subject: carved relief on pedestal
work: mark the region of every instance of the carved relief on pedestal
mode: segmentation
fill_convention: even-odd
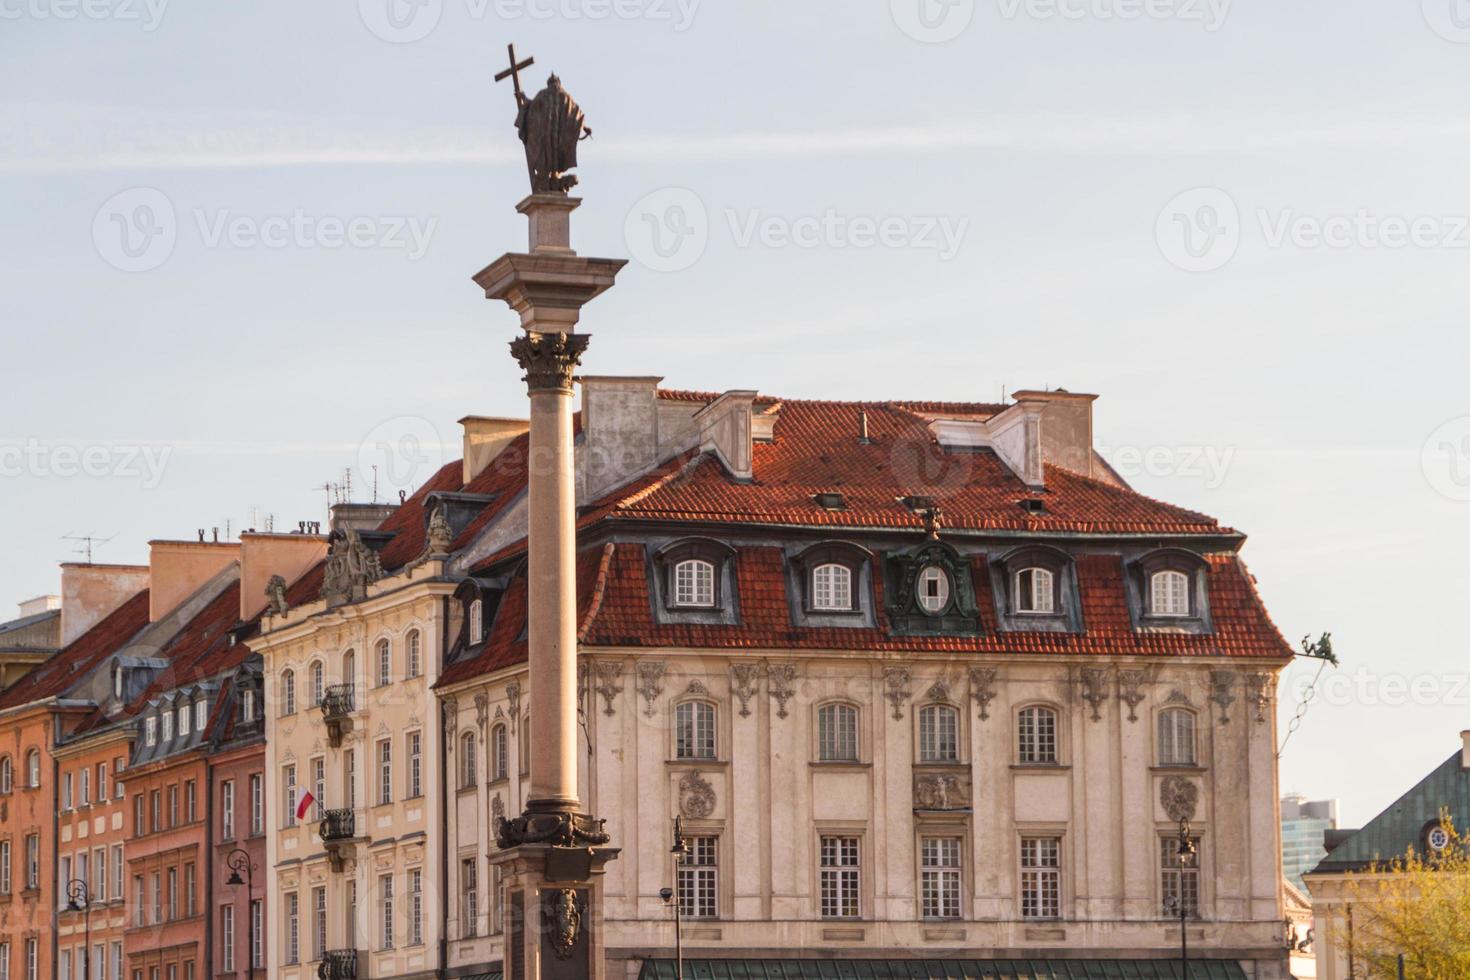
[[[608,716],[615,715],[614,700],[624,689],[618,682],[622,676],[624,665],[622,661],[594,661],[593,670],[596,677],[595,685],[598,695],[603,698],[605,705],[603,713]]]
[[[749,706],[750,700],[757,694],[760,664],[752,662],[737,662],[731,664],[732,692],[740,702],[740,717],[749,717],[751,713]]]
[[[794,681],[797,667],[793,664],[768,664],[767,669],[769,695],[778,702],[777,718],[785,719],[788,715],[787,703],[795,693]]]
[[[989,716],[988,706],[996,696],[995,684],[998,673],[996,668],[971,667],[969,671],[970,691],[970,696],[978,704],[980,720],[988,720]]]
[[[645,701],[644,713],[646,717],[653,717],[655,712],[655,702],[664,690],[660,683],[667,669],[667,664],[662,661],[639,661],[636,666],[637,672],[637,689],[639,694]]]
[[[709,817],[714,811],[716,800],[714,788],[703,776],[700,770],[696,769],[684,774],[679,781],[678,791],[680,812],[686,817],[693,819],[701,819]]]
[[[919,810],[938,811],[965,810],[970,808],[970,783],[966,776],[957,772],[921,772],[914,773],[914,807]]]
[[[547,904],[549,941],[557,959],[567,959],[571,957],[581,931],[582,919],[582,903],[576,889],[564,888],[555,891]]]
[[[896,720],[902,720],[903,716],[902,705],[912,695],[909,687],[912,675],[910,669],[903,667],[889,667],[884,669],[885,696],[892,706],[892,717]]]

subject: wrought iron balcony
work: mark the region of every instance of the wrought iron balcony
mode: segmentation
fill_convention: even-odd
[[[355,846],[357,839],[355,812],[350,809],[331,809],[326,811],[324,817],[319,826],[319,834],[327,852],[331,868],[335,872],[342,872],[345,860],[355,856]]]
[[[320,707],[327,726],[330,745],[335,748],[340,745],[343,736],[352,731],[353,725],[351,715],[355,709],[354,688],[352,683],[329,685],[324,692]]]
[[[359,951],[354,949],[325,950],[317,972],[319,980],[356,980],[359,974],[358,968],[360,956]]]

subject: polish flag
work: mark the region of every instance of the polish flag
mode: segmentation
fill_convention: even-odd
[[[307,812],[315,799],[310,791],[305,791],[298,802],[296,810],[296,817],[299,821],[305,819]]]

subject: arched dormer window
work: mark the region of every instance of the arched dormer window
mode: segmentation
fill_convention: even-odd
[[[462,734],[459,740],[459,754],[460,788],[469,788],[476,785],[478,768],[477,764],[476,741],[474,733],[470,731]]]
[[[392,682],[392,650],[390,641],[386,637],[378,640],[375,649],[375,682],[378,687],[386,686]]]
[[[282,672],[280,682],[280,715],[286,716],[296,713],[295,696],[295,685],[294,672],[288,669]]]
[[[1195,736],[1195,716],[1192,711],[1182,708],[1169,708],[1158,713],[1158,765],[1163,766],[1194,766],[1197,759]]]
[[[1152,573],[1149,578],[1149,593],[1150,615],[1158,617],[1187,617],[1190,613],[1189,581],[1187,575],[1177,570],[1168,569]]]
[[[1032,566],[1021,569],[1016,573],[1014,585],[1015,606],[1018,612],[1050,614],[1056,611],[1056,577],[1052,571],[1044,567]]]
[[[959,721],[957,708],[947,705],[927,705],[918,711],[919,745],[919,761],[925,763],[957,762],[959,758]]]
[[[319,661],[314,661],[309,668],[310,698],[309,707],[318,707],[323,701],[325,684],[323,664]]]
[[[930,540],[911,550],[887,556],[884,563],[887,612],[894,631],[898,633],[921,634],[949,633],[970,634],[980,631],[980,617],[975,602],[970,559],[960,554],[945,541]]]
[[[12,792],[13,788],[13,780],[14,776],[12,758],[8,755],[0,756],[0,794],[8,794]]]
[[[676,563],[673,568],[673,604],[682,607],[711,608],[715,605],[715,568],[712,562],[696,558],[690,558]]]
[[[1209,631],[1210,625],[1206,584],[1209,573],[1209,564],[1202,555],[1185,549],[1171,548],[1148,553],[1130,564],[1130,584],[1135,594],[1142,624],[1190,631]]]
[[[998,574],[994,580],[997,586],[1004,582],[1003,608],[1006,615],[1026,619],[1025,625],[1013,622],[1010,628],[1023,629],[1038,628],[1037,619],[1043,620],[1039,628],[1046,628],[1045,617],[1065,617],[1069,605],[1067,584],[1071,558],[1067,553],[1048,546],[1032,545],[1016,549],[1000,557],[997,563]]]
[[[665,608],[672,612],[687,611],[692,613],[719,610],[725,607],[730,571],[728,567],[733,551],[719,541],[700,538],[678,542],[659,551],[655,556],[655,561],[660,570],[660,584]]]
[[[675,759],[712,760],[716,758],[716,708],[707,701],[685,701],[675,705]]]
[[[491,780],[499,780],[508,778],[509,772],[509,759],[508,730],[506,724],[498,723],[491,729]]]
[[[871,591],[868,579],[872,556],[868,550],[847,541],[829,541],[811,546],[791,557],[789,582],[796,595],[800,595],[803,613],[820,617],[849,617],[853,614],[863,614]],[[841,625],[843,621],[835,619],[820,619],[823,623]]]
[[[1053,708],[1042,705],[1024,707],[1017,715],[1017,761],[1024,765],[1053,765],[1058,763],[1059,726],[1057,713]]]
[[[36,789],[41,787],[41,763],[39,750],[31,749],[26,756],[26,784],[28,788]]]
[[[818,746],[818,760],[826,762],[857,762],[859,758],[858,707],[845,703],[830,703],[819,706],[817,710]]]
[[[476,598],[470,602],[468,612],[468,642],[473,645],[481,643],[484,638],[483,605],[483,600]]]
[[[824,612],[850,611],[854,608],[853,599],[852,569],[846,565],[830,562],[816,566],[812,573],[812,606],[815,611]]]

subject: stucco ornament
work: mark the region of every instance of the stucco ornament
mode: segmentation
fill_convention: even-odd
[[[686,817],[693,819],[707,818],[713,813],[716,801],[714,788],[703,776],[700,770],[692,770],[681,777],[679,784],[679,803],[681,813]]]
[[[970,805],[962,778],[951,774],[929,774],[916,777],[914,789],[916,808],[926,810],[948,810],[965,809]]]
[[[788,717],[787,703],[795,693],[794,681],[797,669],[795,664],[780,663],[767,665],[768,692],[778,703],[777,717],[783,719]]]
[[[1195,782],[1183,776],[1169,776],[1162,781],[1160,788],[1160,803],[1166,815],[1174,822],[1191,820],[1195,817],[1199,794],[1199,788]]]
[[[271,576],[265,589],[265,593],[271,613],[275,615],[283,615],[288,611],[289,605],[286,599],[287,582],[282,575],[277,574]]]
[[[499,826],[505,815],[505,804],[501,796],[497,793],[491,800],[492,826],[498,831]]]
[[[1141,689],[1146,679],[1146,671],[1138,669],[1121,669],[1118,674],[1119,699],[1127,704],[1129,711],[1128,720],[1135,723],[1137,719],[1136,707],[1146,698]]]
[[[1109,699],[1108,684],[1108,671],[1104,668],[1082,668],[1080,672],[1081,680],[1081,696],[1091,707],[1091,719],[1097,721],[1101,719],[1100,706]]]
[[[667,664],[662,661],[638,661],[637,666],[637,678],[638,692],[645,702],[644,713],[646,717],[653,717],[655,713],[655,702],[664,691],[660,683],[667,669]]]
[[[749,706],[750,699],[757,693],[760,664],[755,663],[733,663],[731,667],[732,685],[732,693],[739,699],[741,707],[739,711],[740,717],[749,717],[751,713]]]
[[[1267,719],[1267,713],[1273,697],[1274,689],[1274,679],[1271,674],[1263,672],[1254,672],[1246,675],[1246,680],[1250,702],[1255,705],[1255,716],[1258,723],[1264,723]]]
[[[356,529],[333,530],[329,536],[329,553],[326,559],[320,597],[331,602],[351,601],[362,598],[366,593],[367,585],[380,579],[384,574],[378,555],[365,545]]]
[[[615,714],[614,699],[625,689],[618,682],[622,676],[624,665],[623,661],[594,661],[593,670],[596,678],[595,683],[598,695],[605,701],[604,714],[610,717]]]
[[[519,682],[510,682],[506,688],[506,695],[509,706],[509,725],[512,732],[517,731],[520,714],[521,687]]]
[[[885,687],[886,691],[885,696],[892,705],[894,720],[902,720],[903,716],[902,705],[911,695],[909,687],[911,680],[911,671],[904,667],[889,667],[884,670]]]
[[[1211,671],[1210,690],[1209,699],[1220,707],[1220,722],[1227,725],[1229,721],[1229,709],[1236,699],[1234,688],[1236,680],[1236,675],[1234,671],[1223,669]]]
[[[477,727],[482,744],[486,739],[489,715],[488,704],[488,697],[483,691],[474,695],[474,707]]]
[[[445,514],[445,509],[442,504],[433,507],[426,530],[426,545],[427,553],[433,555],[445,555],[449,553],[453,542],[453,532]]]
[[[559,959],[569,959],[581,933],[582,917],[581,902],[575,889],[567,888],[554,891],[547,909],[550,917],[549,932],[554,954]]]
[[[996,696],[995,684],[998,674],[997,668],[980,668],[976,667],[969,670],[970,690],[971,697],[977,704],[979,708],[979,719],[988,721],[989,715],[988,706]]]
[[[926,693],[926,699],[930,701],[942,703],[951,703],[950,685],[946,679],[941,679],[936,681],[931,685]]]

